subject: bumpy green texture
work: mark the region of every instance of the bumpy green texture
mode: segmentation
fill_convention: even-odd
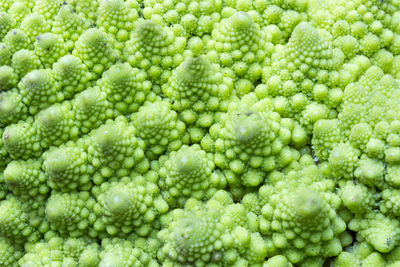
[[[39,196],[45,194],[49,192],[49,188],[46,184],[47,178],[46,174],[41,170],[42,162],[30,159],[26,161],[15,160],[9,163],[5,169],[3,173],[4,177],[4,181],[12,192],[22,198],[27,197],[34,197]]]
[[[22,102],[27,106],[30,114],[37,114],[40,110],[45,108],[49,106],[54,103],[62,101],[64,95],[60,91],[60,85],[54,78],[53,74],[50,70],[46,70],[35,70],[30,72],[19,82],[18,87],[20,93],[22,98]]]
[[[357,231],[358,237],[361,241],[365,240],[375,248],[378,252],[385,253],[390,252],[396,245],[400,237],[400,233],[399,224],[398,220],[385,217],[382,213],[376,213],[372,212],[367,214],[362,218],[357,218],[357,217],[350,221],[348,226],[350,230]]]
[[[321,120],[315,124],[312,142],[316,150],[316,155],[320,158],[329,162],[334,176],[340,179],[353,179],[358,183],[357,190],[352,191],[346,190],[342,191],[345,205],[356,214],[361,213],[369,214],[374,206],[381,206],[381,211],[392,216],[397,216],[397,209],[395,203],[398,185],[398,168],[399,139],[399,128],[400,122],[398,114],[399,88],[395,79],[377,66],[370,66],[356,82],[350,84],[345,88],[341,105],[336,120]],[[349,197],[353,199],[351,204]]]
[[[8,66],[3,66],[1,67],[0,68],[0,91],[6,91],[11,89],[15,87],[18,80],[18,76],[17,76],[12,68]]]
[[[31,43],[33,43],[38,35],[49,31],[50,29],[50,25],[46,19],[42,14],[36,13],[32,13],[28,15],[22,20],[20,28],[27,34],[27,36]]]
[[[216,62],[222,66],[228,77],[235,79],[248,79],[250,84],[259,79],[261,75],[263,62],[268,55],[269,57],[273,45],[265,40],[267,39],[263,31],[260,30],[259,25],[254,22],[249,14],[245,12],[237,12],[227,19],[221,21],[212,32],[212,38],[206,44],[209,51],[207,55],[212,62]],[[239,90],[242,85],[238,83]]]
[[[61,191],[71,191],[77,188],[89,189],[91,185],[90,176],[94,172],[94,168],[89,164],[87,152],[85,150],[83,145],[77,146],[73,143],[68,143],[65,145],[51,149],[42,155],[44,160],[42,168],[48,176],[47,183],[50,188]]]
[[[28,38],[25,32],[19,29],[12,29],[4,36],[3,41],[9,48],[12,53],[14,53],[22,49],[27,49],[32,47]]]
[[[100,254],[100,261],[99,266],[131,266],[136,267],[143,266],[156,267],[160,266],[155,259],[154,259],[147,253],[140,249],[133,246],[131,242],[121,239],[105,239],[102,243],[103,249]]]
[[[163,91],[166,95],[168,97],[176,101],[175,106],[179,109],[187,109],[193,106],[196,110],[196,107],[200,112],[203,109],[209,108],[208,103],[212,97],[217,98],[219,95],[223,99],[229,96],[229,87],[222,82],[223,76],[211,67],[207,59],[200,57],[189,58],[182,63],[174,72],[168,83]],[[198,105],[207,106],[197,108]]]
[[[398,189],[390,188],[383,190],[381,196],[382,198],[382,202],[380,206],[380,209],[383,213],[395,216],[395,217],[400,216],[398,202],[399,204],[399,193],[400,193]]]
[[[32,71],[41,67],[41,63],[38,56],[34,53],[34,51],[26,49],[22,49],[15,52],[12,56],[11,61],[11,65],[13,68],[16,74],[21,78],[28,74]]]
[[[72,52],[73,55],[81,59],[84,64],[88,67],[88,69],[96,75],[100,75],[103,71],[110,67],[115,61],[118,55],[117,51],[113,48],[113,44],[110,39],[105,32],[97,28],[91,28],[82,33],[82,34],[76,42],[74,49]]]
[[[357,73],[353,71],[354,67],[350,71],[345,68],[343,64],[344,58],[343,52],[339,49],[334,47],[328,37],[325,36],[309,22],[301,22],[294,29],[288,42],[284,45],[277,45],[274,52],[271,57],[271,60],[263,70],[262,76],[264,84],[260,85],[256,90],[257,94],[261,96],[269,96],[274,97],[274,108],[283,116],[295,117],[302,125],[306,126],[308,131],[312,131],[314,123],[322,119],[325,119],[335,115],[336,107],[341,103],[343,92],[343,86],[354,80]]]
[[[60,235],[74,237],[89,236],[94,237],[98,235],[98,232],[92,227],[96,221],[97,217],[93,210],[95,203],[95,201],[88,192],[81,192],[79,193],[55,193],[51,195],[47,201],[45,210],[46,212],[46,217],[49,222],[51,229],[58,232]]]
[[[242,98],[241,102],[233,104],[228,112],[222,115],[219,121],[210,127],[210,138],[204,137],[204,146],[207,147],[212,138],[213,145],[209,149],[215,153],[215,164],[222,169],[231,186],[237,186],[241,184],[247,186],[257,186],[263,182],[265,178],[265,174],[275,169],[281,169],[296,159],[299,153],[288,145],[291,143],[295,144],[293,132],[294,128],[294,122],[290,120],[281,118],[278,113],[271,111],[271,103],[270,99],[257,100],[255,95],[250,94]],[[300,136],[300,143],[306,138]]]
[[[65,98],[71,98],[74,94],[83,90],[89,86],[93,75],[82,62],[79,58],[71,55],[66,55],[58,59],[58,61],[54,63],[52,70],[53,70],[55,80],[59,82],[63,93]]]
[[[174,70],[168,82],[163,85],[162,90],[166,97],[172,99],[172,106],[179,114],[181,119],[190,127],[189,130],[192,139],[198,138],[193,132],[199,131],[198,129],[209,128],[221,111],[226,111],[233,94],[233,86],[232,81],[228,78],[224,78],[218,66],[210,64],[206,57],[189,57]]]
[[[146,156],[150,159],[154,159],[166,151],[176,151],[184,142],[184,138],[186,126],[183,122],[178,119],[178,114],[171,109],[171,104],[166,101],[156,101],[158,102],[144,104],[134,116],[133,119],[133,123],[136,128],[140,129],[138,136],[146,143]]]
[[[359,242],[350,247],[345,251],[340,254],[335,260],[333,266],[337,267],[352,266],[375,266],[382,267],[386,266],[393,267],[397,266],[400,262],[400,250],[397,248],[391,252],[386,254],[383,254],[374,250],[375,249],[365,242]]]
[[[9,154],[11,158],[16,159],[28,159],[34,157],[39,157],[42,153],[42,149],[40,145],[40,140],[36,129],[33,125],[32,121],[27,122],[19,121],[18,123],[7,126],[4,130],[2,137],[3,143],[6,150]]]
[[[44,68],[50,68],[54,62],[55,62],[66,53],[63,38],[59,35],[51,33],[43,33],[45,34],[38,35],[34,44],[35,52],[41,61]]]
[[[74,125],[74,113],[71,109],[71,104],[70,106],[68,102],[64,104],[56,104],[49,107],[43,110],[38,113],[35,120],[34,125],[37,130],[40,139],[40,143],[41,147],[46,148],[50,147],[52,145],[60,145],[66,141],[76,139],[79,133],[79,129]]]
[[[171,74],[171,68],[176,68],[183,60],[183,56],[182,54],[186,45],[186,39],[175,35],[172,30],[166,27],[163,27],[152,21],[144,20],[139,23],[134,31],[133,30],[132,37],[127,42],[123,52],[123,56],[128,63],[133,67],[137,67],[146,70],[150,78],[157,83],[166,82]]]
[[[145,18],[160,23],[169,25],[176,32],[180,34],[178,35],[188,36],[192,34],[200,36],[209,33],[213,30],[214,24],[219,21],[221,16],[220,13],[222,6],[222,1],[217,0],[199,1],[200,0],[192,1],[187,0],[183,1],[171,0],[172,1],[151,0],[144,0],[144,5],[143,14]]]
[[[339,127],[339,123],[338,119],[332,120],[321,119],[314,124],[313,131],[312,145],[314,146],[315,150],[315,155],[321,160],[327,160],[330,155],[332,149],[336,144],[341,142],[343,138]]]
[[[98,265],[99,261],[98,251],[99,251],[98,245],[89,239],[84,239],[70,238],[64,239],[57,236],[54,236],[43,242],[39,242],[27,249],[27,253],[18,261],[19,266],[85,266],[90,267]],[[89,253],[93,255],[86,255]]]
[[[78,16],[82,17],[83,18],[91,23],[93,23],[96,18],[97,14],[97,10],[99,6],[99,5],[98,1],[94,0],[87,0],[89,1],[81,0],[70,0],[72,1],[68,1],[68,2],[74,9]]]
[[[21,200],[14,196],[10,195],[0,203],[0,233],[10,244],[21,245],[28,242],[34,243],[38,241],[41,236],[41,233],[48,231],[48,225],[43,216],[44,215],[43,202],[41,199],[34,202],[29,200]]]
[[[244,266],[253,264],[256,266],[262,262],[267,254],[267,247],[260,235],[256,230],[257,220],[255,214],[249,212],[240,204],[234,204],[228,193],[224,191],[217,191],[209,201],[203,203],[195,199],[189,199],[186,203],[184,209],[176,209],[171,212],[162,219],[162,224],[167,224],[164,229],[159,232],[158,236],[164,244],[164,245],[158,253],[165,266]]]
[[[146,72],[132,67],[127,63],[123,64],[116,64],[104,73],[102,79],[97,81],[97,86],[107,94],[109,102],[113,104],[114,108],[122,114],[126,114],[137,111],[139,108],[147,99],[151,101],[156,97],[150,93],[152,84],[147,78]]]
[[[4,37],[10,29],[12,29],[14,25],[14,21],[10,15],[4,12],[1,12],[0,15],[0,29],[1,27],[0,34],[0,39],[3,39]]]
[[[160,194],[158,186],[145,178],[147,177],[138,176],[130,177],[126,177],[117,182],[107,182],[102,184],[95,192],[97,203],[94,210],[100,219],[95,226],[96,229],[104,230],[109,234],[113,236],[118,235],[123,236],[134,231],[141,236],[147,236],[153,229],[157,229],[158,217],[162,214],[168,211],[168,205]]]
[[[5,149],[3,140],[1,138],[0,140],[0,167],[3,169],[11,160],[6,149]],[[0,191],[0,199],[4,198],[5,195],[5,191],[1,190]],[[0,188],[3,189],[5,188],[3,181],[3,179],[0,183]],[[3,133],[3,130],[0,130],[0,135],[4,134]],[[1,172],[0,175],[0,179],[2,179],[2,178]]]
[[[136,128],[126,122],[125,117],[119,117],[115,120],[105,124],[93,131],[91,133],[87,150],[89,162],[96,168],[97,172],[92,178],[95,183],[98,184],[108,178],[117,176],[120,177],[128,175],[132,172],[139,173],[143,173],[147,171],[149,164],[147,159],[144,154],[145,145],[143,140],[135,137],[136,133]]]
[[[208,199],[213,195],[215,191],[226,186],[226,180],[222,173],[215,170],[215,164],[213,155],[204,151],[197,145],[188,146],[184,145],[179,150],[171,152],[167,157],[162,157],[159,159],[161,167],[158,172],[160,176],[158,183],[166,200],[173,205],[183,206],[183,203],[190,197],[201,200]]]
[[[55,16],[55,15],[62,4],[62,0],[37,0],[35,3],[35,4],[32,11],[35,13],[41,14],[42,15],[47,19],[49,19]]]
[[[399,0],[23,0],[0,0],[0,266],[173,267],[322,267],[327,266],[400,267],[400,6]]]
[[[28,110],[26,106],[22,101],[21,97],[17,90],[14,89],[9,91],[0,93],[0,124],[4,127],[12,123],[16,123],[18,120],[27,118]]]
[[[343,205],[356,215],[360,215],[366,213],[371,212],[376,205],[376,201],[379,199],[380,195],[374,190],[372,190],[364,185],[353,181],[341,181],[340,186],[340,190],[339,195],[341,198]],[[387,194],[388,199],[390,194]],[[387,205],[391,205],[388,202]],[[381,206],[384,207],[384,205]]]
[[[71,102],[73,110],[75,114],[75,118],[74,123],[79,130],[82,134],[86,134],[92,130],[97,128],[104,123],[107,119],[111,119],[116,116],[116,112],[114,112],[112,103],[107,100],[107,94],[94,86],[83,91],[75,96]]]
[[[397,28],[399,23],[395,21],[398,15],[398,3],[391,1],[387,2],[375,1],[355,1],[348,5],[345,1],[336,1],[334,4],[328,1],[317,2],[311,1],[312,5],[309,14],[314,24],[319,25],[323,24],[325,28],[335,37],[335,41],[343,51],[347,57],[351,57],[358,53],[377,59],[378,62],[384,62],[389,67],[394,61],[392,57],[398,55],[399,34]],[[384,51],[392,55],[387,62],[387,57],[375,57]]]
[[[309,156],[303,156],[300,160],[300,164],[282,173],[277,172],[270,174],[268,182],[260,188],[259,194],[260,202],[267,202],[261,208],[260,230],[262,234],[266,236],[266,241],[272,254],[283,253],[292,263],[301,264],[307,266],[306,262],[318,262],[320,257],[328,257],[337,256],[342,250],[342,244],[340,236],[346,229],[346,223],[337,214],[340,204],[340,199],[335,193],[335,183],[315,165]]]
[[[16,26],[20,26],[21,23],[23,19],[31,10],[30,8],[33,6],[33,1],[29,0],[20,0],[18,1],[13,1],[14,3],[12,4],[8,10],[9,14],[11,15],[15,22]]]
[[[89,28],[90,23],[86,19],[86,18],[79,15],[76,11],[73,6],[67,4],[61,6],[57,14],[52,22],[53,26],[52,31],[53,32],[62,36],[64,40],[65,44],[65,48],[69,51],[74,48],[74,42],[78,40],[79,37],[85,29]]]
[[[21,250],[16,249],[13,245],[3,238],[1,238],[0,241],[0,256],[1,254],[0,260],[0,264],[3,266],[7,266],[14,267],[18,266],[17,262],[19,258],[23,255]]]
[[[10,48],[9,46],[3,43],[0,43],[0,65],[6,65],[10,64],[11,60],[12,52],[11,54]]]
[[[247,0],[236,1],[228,0],[224,1],[225,6],[221,13],[222,17],[228,17],[238,11],[245,11],[257,22],[270,37],[274,43],[285,43],[290,36],[293,30],[297,24],[308,19],[307,9],[310,1],[297,0],[293,1],[271,0],[266,1],[264,0],[251,1]]]
[[[134,22],[139,16],[137,10],[129,8],[128,4],[122,0],[100,0],[99,3],[98,16],[96,22],[100,29],[113,35],[119,41],[126,41],[129,37],[129,32],[133,31]]]

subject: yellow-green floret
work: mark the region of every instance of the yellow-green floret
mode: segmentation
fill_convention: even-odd
[[[52,72],[48,69],[42,69],[40,70],[35,70],[30,72],[19,82],[18,87],[20,93],[22,98],[22,102],[27,106],[30,114],[35,114],[54,103],[62,101],[64,95],[60,91],[60,84],[55,80]]]
[[[81,59],[91,72],[98,76],[107,69],[112,66],[118,57],[118,53],[115,49],[112,41],[105,32],[97,28],[91,28],[82,33],[82,34],[76,42],[72,55],[73,55]]]
[[[112,103],[115,109],[122,114],[126,114],[137,111],[142,104],[147,100],[154,101],[155,95],[150,92],[152,84],[147,78],[146,72],[132,67],[127,63],[122,64],[116,64],[104,73],[102,78],[97,81],[96,85],[107,94],[109,103]]]
[[[1,12],[0,15],[0,39],[3,39],[7,32],[13,28],[15,22],[14,21],[12,17],[8,14],[4,12]]]
[[[137,113],[132,116],[132,124],[139,130],[138,135],[145,143],[147,148],[145,154],[150,159],[154,159],[166,151],[176,151],[185,141],[185,133],[186,125],[178,118],[178,114],[173,110],[171,108],[171,104],[166,101],[158,101],[151,103],[146,103],[141,107]]]
[[[25,17],[21,23],[21,24],[20,28],[26,33],[31,43],[34,43],[35,40],[38,35],[49,31],[50,29],[50,25],[46,19],[42,14],[36,13],[31,13]]]
[[[265,237],[272,254],[283,254],[293,263],[298,264],[306,260],[316,261],[320,257],[328,257],[337,256],[342,250],[342,245],[340,236],[346,229],[346,223],[338,216],[337,212],[340,206],[340,198],[334,193],[335,187],[334,181],[327,177],[317,165],[316,167],[310,157],[304,163],[305,166],[300,166],[286,173],[275,173],[270,175],[270,182],[273,186],[272,193],[268,196],[268,202],[261,209],[260,231]],[[268,182],[265,186],[269,186]]]
[[[294,127],[294,122],[283,118],[277,113],[271,110],[271,103],[269,99],[258,101],[254,95],[249,95],[230,109],[227,113],[223,114],[215,124],[210,127],[210,137],[213,141],[213,147],[209,148],[215,153],[215,164],[224,171],[225,176],[229,177],[227,182],[234,186],[241,184],[248,186],[257,186],[264,181],[267,173],[275,169],[281,169],[296,159],[298,153],[288,145],[294,142],[292,134]],[[204,140],[204,146],[207,148],[208,138]],[[299,138],[305,140],[304,136]]]
[[[49,107],[39,112],[36,117],[34,124],[35,129],[36,128],[39,135],[40,143],[41,147],[46,148],[50,147],[52,145],[58,146],[70,140],[76,139],[79,133],[79,129],[74,125],[75,115],[69,103],[67,102],[61,104],[56,104]]]
[[[249,14],[245,12],[237,12],[227,19],[222,20],[215,28],[212,32],[212,38],[206,44],[208,52],[207,55],[211,62],[215,62],[221,65],[228,76],[236,80],[244,79],[253,82],[257,80],[261,77],[262,70],[262,66],[266,57],[270,56],[273,45],[268,40],[263,31],[260,30],[259,25],[255,23]],[[241,85],[239,82],[238,86],[240,90]]]
[[[12,90],[5,92],[0,93],[0,123],[3,128],[7,125],[18,122],[18,120],[23,120],[27,118],[28,110],[26,106],[22,101],[21,96],[16,89],[12,89]]]
[[[9,154],[11,158],[16,159],[28,159],[34,157],[39,157],[42,153],[42,148],[40,145],[40,141],[39,136],[35,127],[33,127],[33,121],[25,122],[21,121],[17,123],[7,126],[4,130],[2,137],[5,149]]]
[[[73,144],[75,143],[66,143],[68,144],[58,147],[54,147],[42,155],[44,160],[42,168],[48,176],[47,181],[48,186],[53,189],[65,192],[73,191],[78,188],[83,189],[89,189],[91,186],[91,176],[94,171],[94,167],[89,164],[87,151],[85,151],[85,145],[81,143]]]
[[[4,177],[4,181],[12,192],[22,198],[30,197],[34,197],[47,194],[50,190],[46,183],[48,178],[46,174],[41,170],[42,162],[38,160],[28,159],[30,160],[24,161],[18,160],[10,162],[5,169],[3,173]]]
[[[112,104],[107,99],[107,94],[103,91],[96,87],[92,87],[85,90],[75,95],[74,99],[71,102],[73,110],[75,114],[75,118],[74,122],[76,126],[82,134],[85,134],[92,130],[97,128],[101,125],[108,119],[111,119],[117,116]]]
[[[98,266],[99,262],[99,245],[92,240],[79,238],[63,238],[56,236],[54,236],[46,240],[37,243],[27,249],[27,253],[18,261],[19,266],[25,266],[23,267],[34,266],[84,266],[91,267]]]
[[[46,217],[52,230],[58,232],[61,236],[79,237],[86,236],[95,237],[99,234],[93,226],[98,218],[94,212],[95,199],[87,192],[82,191],[78,193],[54,193],[48,198],[45,209]]]
[[[65,48],[70,51],[74,48],[74,44],[78,39],[85,29],[89,28],[90,24],[89,20],[83,16],[79,16],[73,6],[66,4],[61,6],[58,12],[52,21],[52,32],[53,32],[62,36],[64,40],[65,44]],[[80,1],[89,3],[91,1]]]
[[[105,179],[116,176],[120,177],[128,175],[132,172],[143,173],[148,169],[149,165],[148,160],[145,156],[144,152],[145,148],[145,143],[140,139],[135,137],[136,133],[135,127],[127,123],[125,117],[118,117],[115,121],[111,121],[101,126],[97,129],[91,132],[87,149],[88,159],[91,164],[97,171],[92,178],[96,184],[101,183]]]
[[[123,237],[132,232],[136,232],[139,236],[145,236],[155,229],[159,227],[158,217],[168,211],[168,205],[159,192],[158,186],[147,179],[147,177],[139,176],[126,177],[116,182],[108,182],[104,183],[94,191],[96,196],[97,202],[94,210],[100,219],[96,222],[95,229],[106,231],[110,235]]]
[[[43,16],[47,19],[50,19],[54,17],[57,13],[59,9],[62,5],[62,0],[35,0],[35,4],[32,10],[35,13],[37,13]]]
[[[0,265],[4,266],[17,267],[18,265],[18,259],[23,256],[23,252],[22,252],[21,248],[17,248],[7,240],[3,238],[0,238]]]
[[[156,22],[169,25],[176,32],[180,35],[186,36],[195,35],[201,36],[211,32],[216,22],[220,21],[220,13],[222,6],[222,1],[215,0],[199,1],[201,0],[190,1],[186,0],[182,1],[173,0],[169,1],[155,0],[144,0],[144,5],[143,14],[145,18]]]
[[[182,54],[186,45],[186,39],[182,37],[177,37],[171,29],[159,25],[153,21],[147,20],[139,22],[131,37],[127,42],[123,54],[123,58],[133,67],[137,67],[146,70],[150,78],[158,84],[167,81],[171,73],[171,69],[177,67],[184,59]]]
[[[400,267],[400,0],[0,0],[0,266],[25,267],[313,267]]]
[[[41,238],[41,234],[47,232],[49,229],[48,224],[44,217],[44,203],[42,199],[38,199],[35,201],[20,199],[12,195],[8,195],[6,199],[1,201],[0,206],[0,235],[5,238],[9,242],[18,245],[18,244],[22,245],[36,242]]]
[[[181,119],[188,125],[192,126],[189,132],[194,131],[198,128],[209,128],[218,115],[219,112],[226,111],[228,104],[232,99],[233,85],[231,79],[223,77],[218,65],[212,64],[204,57],[189,57],[174,70],[168,82],[163,85],[162,90],[165,95],[172,101],[172,106],[179,114]]]
[[[128,3],[122,0],[103,0],[99,2],[98,16],[96,22],[96,23],[99,28],[112,35],[119,41],[125,41],[129,39],[129,33],[133,30],[135,21],[139,16],[137,10],[129,8]]]
[[[32,48],[32,45],[27,36],[25,32],[19,29],[12,29],[4,36],[3,41],[8,48],[9,46],[10,52],[14,53],[22,49],[27,49]]]
[[[126,240],[116,238],[114,239],[104,239],[102,242],[102,247],[103,249],[100,254],[100,261],[99,266],[126,266],[139,267],[141,266],[156,267],[160,266],[155,258],[154,259],[147,253],[141,249],[136,247],[130,242]]]
[[[41,67],[41,63],[39,58],[34,52],[34,51],[26,49],[22,49],[15,52],[12,56],[11,61],[11,65],[15,72],[17,74],[20,79],[24,77],[32,71],[40,68]]]
[[[45,33],[37,36],[34,45],[34,49],[36,54],[39,58],[44,68],[51,68],[54,62],[55,62],[60,58],[65,55],[66,51],[64,42],[62,36],[51,33]]]
[[[69,99],[75,94],[83,90],[89,86],[92,79],[94,75],[90,72],[80,59],[76,57],[69,54],[64,56],[60,58],[54,63],[52,68],[55,80],[60,83],[61,89],[64,95],[64,98]]]
[[[228,193],[224,191],[217,191],[209,201],[203,203],[198,200],[190,199],[186,202],[184,209],[175,209],[162,218],[162,224],[164,228],[157,234],[164,245],[159,252],[159,259],[166,266],[239,266],[256,265],[262,263],[267,254],[267,247],[260,235],[254,227],[257,223],[256,217],[253,213],[249,212],[240,204],[234,204]]]
[[[220,188],[224,188],[226,184],[226,180],[222,173],[216,170],[215,169],[214,157],[211,153],[207,153],[197,145],[188,146],[184,145],[178,151],[173,151],[166,157],[162,157],[159,159],[161,167],[160,166],[159,173],[160,177],[158,183],[163,194],[169,203],[177,203],[178,206],[183,206],[183,203],[190,197],[201,200],[208,199]]]
[[[18,77],[14,71],[10,66],[1,66],[0,69],[0,91],[7,91],[13,88],[15,88],[18,81]]]
[[[391,251],[396,247],[400,237],[399,223],[398,220],[392,219],[380,213],[375,212],[371,212],[360,218],[361,217],[357,217],[350,221],[348,226],[350,230],[357,232],[357,236],[360,241],[364,241],[364,240],[374,247],[378,251],[382,253],[386,253]]]

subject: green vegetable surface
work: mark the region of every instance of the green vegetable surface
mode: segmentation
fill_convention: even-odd
[[[48,0],[0,0],[0,267],[73,267],[190,267],[399,267],[400,260],[400,0]]]

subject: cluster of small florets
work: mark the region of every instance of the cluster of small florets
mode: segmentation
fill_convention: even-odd
[[[0,0],[0,266],[87,266],[213,267],[370,266],[399,266],[400,260],[400,3],[394,0],[203,0],[185,1],[169,0]]]

